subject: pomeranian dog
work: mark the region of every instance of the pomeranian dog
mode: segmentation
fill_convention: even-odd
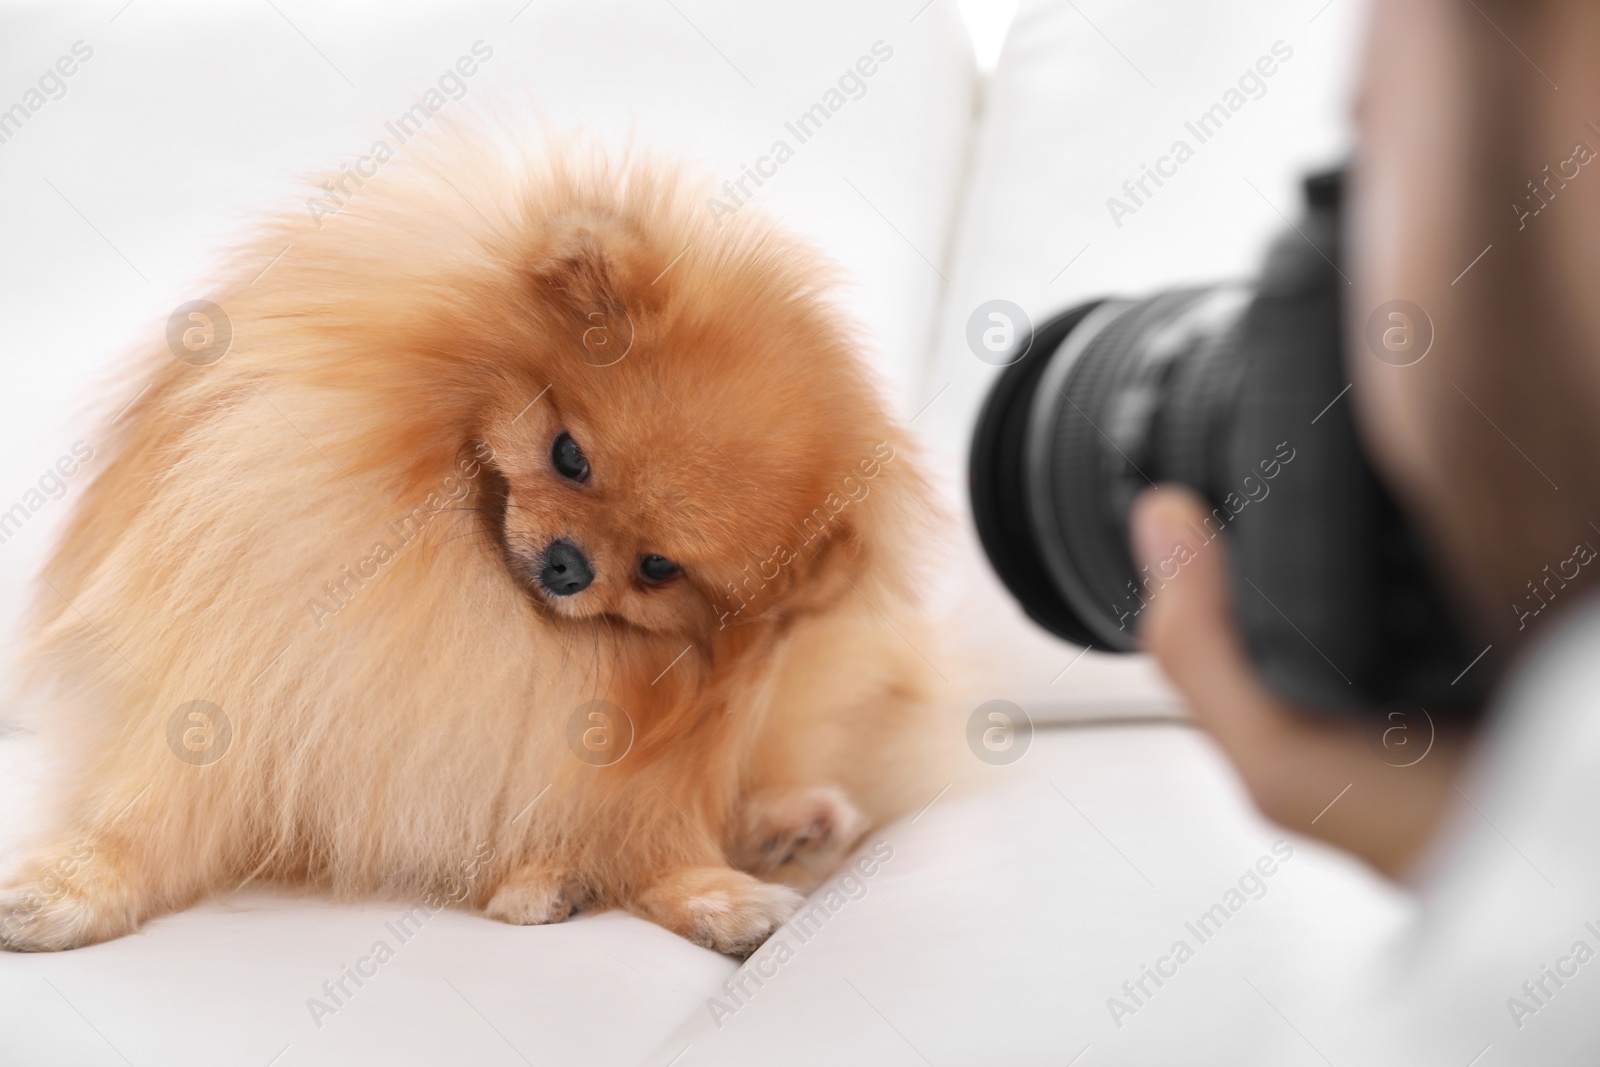
[[[830,272],[817,256],[749,212],[714,220],[695,185],[670,168],[561,150],[513,162],[467,147],[345,190],[338,212],[289,212],[268,222],[206,301],[182,306],[129,385],[136,397],[110,428],[109,460],[84,495],[43,575],[24,664],[26,690],[72,751],[57,821],[0,901],[0,944],[14,950],[61,950],[123,936],[148,919],[251,882],[301,886],[335,895],[458,903],[512,924],[558,923],[576,909],[624,908],[721,953],[749,954],[842,860],[867,829],[927,799],[915,777],[930,690],[916,613],[917,559],[930,531],[930,492],[830,299]]]

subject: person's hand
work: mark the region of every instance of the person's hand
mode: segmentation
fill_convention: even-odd
[[[1200,545],[1193,531],[1201,528],[1209,510],[1194,493],[1170,486],[1146,490],[1135,503],[1131,522],[1135,561],[1151,567],[1176,555],[1192,558],[1150,600],[1142,615],[1140,639],[1187,701],[1200,724],[1212,734],[1234,764],[1261,812],[1285,827],[1316,836],[1356,854],[1392,877],[1404,873],[1430,838],[1453,790],[1452,780],[1462,757],[1462,744],[1441,733],[1426,750],[1431,730],[1428,723],[1410,723],[1395,728],[1413,731],[1407,742],[1413,751],[1384,743],[1385,723],[1370,713],[1339,721],[1290,708],[1265,688],[1249,660],[1232,617],[1223,539]]]

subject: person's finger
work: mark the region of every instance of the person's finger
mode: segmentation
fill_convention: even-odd
[[[1145,491],[1135,502],[1131,518],[1133,544],[1148,602],[1141,614],[1140,637],[1200,720],[1235,756],[1269,743],[1281,720],[1276,701],[1258,680],[1238,635],[1231,610],[1223,543],[1216,537],[1206,541],[1204,523],[1209,513],[1200,498],[1186,489],[1163,487]]]
[[[1451,773],[1459,761],[1458,750],[1439,738],[1435,759],[1401,769],[1375,757],[1359,721],[1320,720],[1283,703],[1262,683],[1244,647],[1232,615],[1223,538],[1205,539],[1206,505],[1189,490],[1165,487],[1145,491],[1135,502],[1131,519],[1133,547],[1147,604],[1140,614],[1140,637],[1192,709],[1198,721],[1222,746],[1260,810],[1279,824],[1317,836],[1354,851],[1390,873],[1402,870],[1433,830],[1448,794]]]

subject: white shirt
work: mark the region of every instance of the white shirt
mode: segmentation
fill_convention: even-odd
[[[1333,1063],[1433,1064],[1480,1067],[1508,1064],[1592,1064],[1600,1061],[1600,672],[1600,601],[1591,600],[1556,625],[1524,658],[1498,700],[1466,773],[1456,783],[1453,811],[1416,879],[1421,904],[1414,928],[1390,957],[1378,961],[1371,987],[1352,991],[1350,1020],[1365,1047],[1359,1056],[1324,1050]]]

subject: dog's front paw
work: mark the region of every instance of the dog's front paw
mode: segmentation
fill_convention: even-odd
[[[660,925],[704,947],[736,957],[747,957],[796,912],[804,899],[789,887],[763,882],[727,867],[703,867],[680,870],[656,882],[634,903],[634,909]]]
[[[562,922],[583,904],[586,895],[580,879],[572,872],[530,864],[512,872],[498,887],[485,906],[485,914],[490,918],[517,925],[538,925]]]
[[[843,791],[830,785],[804,788],[782,788],[759,791],[746,800],[735,840],[731,843],[730,856],[740,868],[759,873],[770,873],[791,865],[824,875],[834,870],[868,827],[870,821],[853,805]]]
[[[121,906],[107,895],[46,879],[27,883],[0,891],[0,948],[17,952],[56,951],[76,948],[126,935],[138,925],[138,915],[129,907]]]

